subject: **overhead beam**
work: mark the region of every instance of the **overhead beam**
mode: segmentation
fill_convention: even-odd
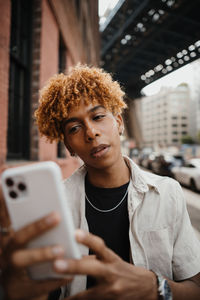
[[[149,2],[151,0],[143,0],[140,4],[136,9],[133,14],[130,15],[130,16],[120,29],[114,35],[110,41],[108,41],[106,45],[103,47],[102,52],[102,57],[106,52],[115,42],[122,34],[125,30],[133,21],[140,13]]]

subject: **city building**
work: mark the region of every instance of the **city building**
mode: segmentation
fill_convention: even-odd
[[[174,146],[172,145],[180,146],[182,137],[189,135],[189,116],[190,96],[190,92],[189,88],[187,84],[181,84],[175,88],[162,88],[159,93],[151,96],[141,98],[139,118],[141,123],[143,140],[143,146],[154,147],[154,148],[159,147]]]
[[[199,142],[200,142],[200,94],[200,80],[199,82],[200,74],[200,59],[197,60],[191,63],[192,73],[192,77],[190,81],[191,98],[190,113],[190,136],[191,136],[196,140]]]
[[[39,91],[50,77],[57,73],[64,72],[70,67],[80,62],[95,65],[99,65],[99,36],[98,13],[98,0],[92,0],[83,1],[79,0],[48,0],[0,0],[1,17],[0,24],[0,110],[1,114],[0,123],[0,170],[3,165],[16,165],[33,161],[53,160],[58,162],[62,168],[65,176],[70,175],[79,163],[78,159],[70,157],[69,153],[66,151],[61,143],[47,143],[45,139],[40,137],[36,126],[34,122],[33,114],[38,105]]]

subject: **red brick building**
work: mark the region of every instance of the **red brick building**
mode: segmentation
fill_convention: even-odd
[[[1,13],[0,24],[0,170],[4,165],[12,166],[33,161],[52,160],[57,161],[62,168],[64,176],[69,176],[79,164],[78,160],[72,157],[67,153],[62,144],[50,144],[46,142],[44,138],[40,138],[33,117],[34,112],[38,105],[39,91],[51,75],[61,72],[64,72],[71,66],[79,62],[98,65],[99,57],[98,1],[96,0],[35,0],[0,0],[0,9]]]

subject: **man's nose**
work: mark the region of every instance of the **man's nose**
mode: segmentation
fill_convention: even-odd
[[[100,136],[100,132],[99,131],[96,127],[91,124],[87,124],[86,129],[86,139],[87,141],[91,141],[95,139],[96,137]]]

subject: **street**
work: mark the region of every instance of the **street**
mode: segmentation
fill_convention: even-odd
[[[188,212],[190,216],[191,222],[196,233],[200,241],[200,193],[197,193],[190,190],[186,188],[183,188],[183,189],[185,196],[186,199]]]

